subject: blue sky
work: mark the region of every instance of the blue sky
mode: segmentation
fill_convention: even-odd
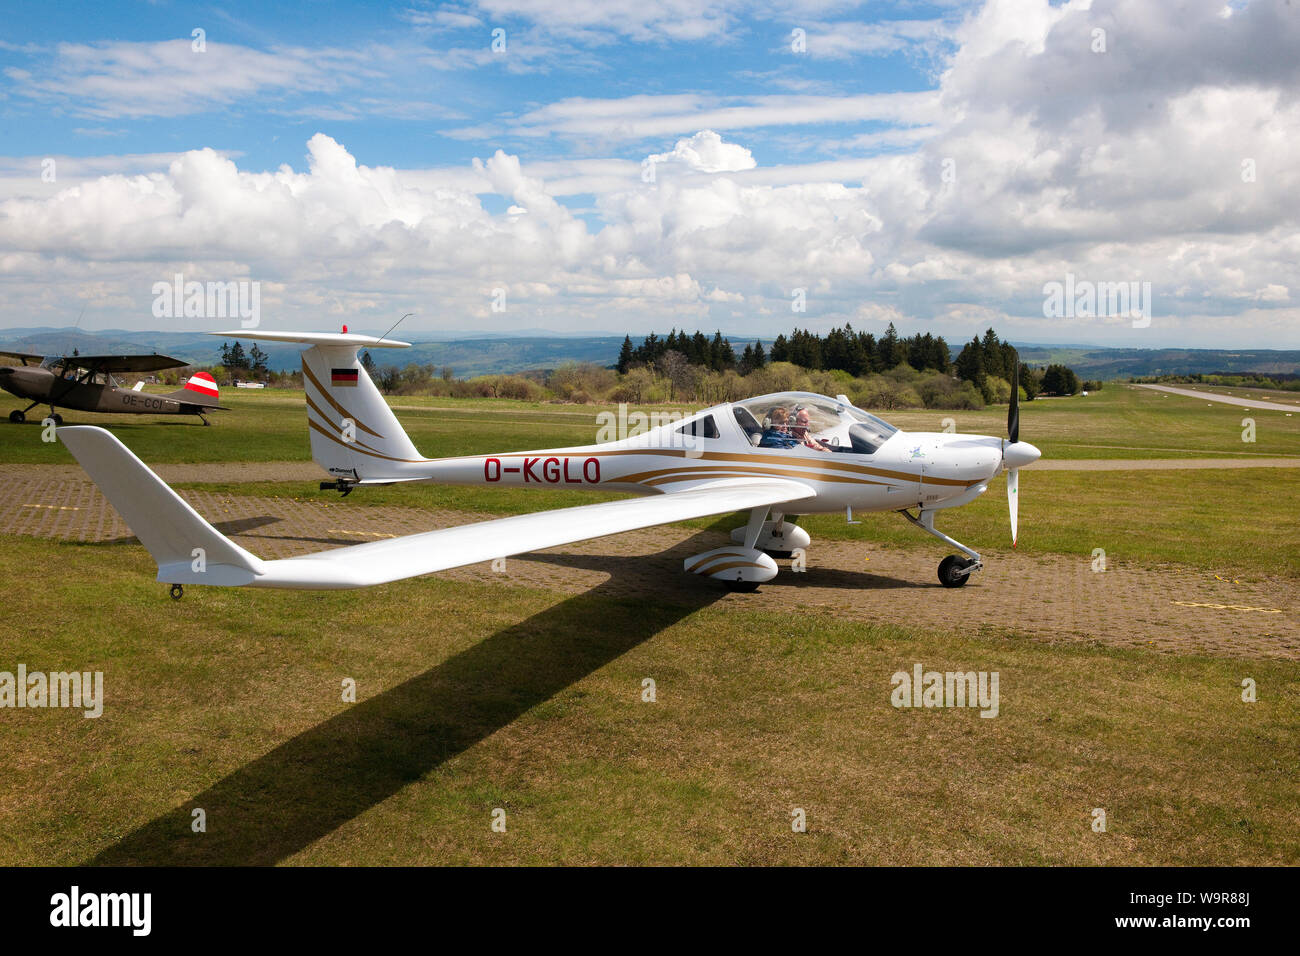
[[[325,123],[362,164],[407,167],[462,164],[498,148],[527,151],[531,159],[567,157],[583,145],[515,134],[509,121],[558,100],[598,95],[603,98],[696,94],[743,103],[758,95],[842,95],[933,89],[939,54],[951,45],[938,36],[861,60],[793,54],[792,29],[813,27],[813,19],[785,13],[741,9],[695,38],[672,38],[652,26],[650,37],[638,41],[615,30],[547,33],[522,14],[495,15],[473,7],[303,3],[200,5],[161,3],[62,3],[57,18],[37,4],[18,10],[5,26],[0,68],[6,75],[5,143],[10,154],[89,156],[105,152],[146,154],[212,147],[242,157],[250,169],[300,163],[305,141]],[[15,80],[10,71],[43,72],[53,60],[84,81],[92,71],[74,71],[60,47],[147,44],[189,37],[200,28],[210,49],[234,45],[265,53],[296,51],[328,62],[321,77],[286,69],[286,83],[264,83],[252,97],[202,97],[191,106],[176,103],[177,115],[110,116],[125,105],[120,97],[95,96],[90,82],[82,82],[81,91],[55,94]],[[849,154],[850,149],[818,149],[822,138],[847,140],[874,125],[855,122],[819,123],[819,142],[805,141],[781,128],[753,127],[751,149],[765,166]],[[872,4],[857,8],[855,20],[865,25],[921,21],[941,30],[957,25],[959,7]],[[664,146],[663,137],[641,137],[591,151],[639,160]],[[487,55],[497,28],[506,30],[504,55]],[[482,52],[482,64],[452,66]],[[522,48],[529,60],[520,64],[511,46]],[[484,126],[482,136],[463,131]],[[432,22],[441,12],[451,23]]]
[[[65,323],[69,299],[87,305],[86,327],[154,327],[152,285],[179,272],[198,282],[261,282],[266,323],[296,327],[351,321],[365,328],[415,309],[415,330],[618,332],[695,326],[745,335],[853,322],[966,337],[991,324],[1020,341],[1092,342],[1130,347],[1175,345],[1297,347],[1296,174],[1282,144],[1297,131],[1296,18],[1270,3],[1002,0],[932,4],[773,0],[573,3],[554,0],[468,0],[454,5],[77,3],[9,10],[0,35],[0,327]],[[1085,283],[1152,283],[1152,318],[1045,314],[1044,286],[1070,275]]]

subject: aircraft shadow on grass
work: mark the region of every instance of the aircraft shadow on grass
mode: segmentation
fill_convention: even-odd
[[[702,544],[706,532],[660,553],[631,558],[613,559],[606,554],[533,553],[516,556],[510,559],[594,571],[607,571],[614,560],[629,562],[620,582],[625,585],[634,583],[661,593],[669,581],[674,593],[688,591],[717,592],[719,584],[702,576],[683,574],[683,562],[702,548],[722,546],[723,540]],[[806,571],[794,573],[784,559],[779,576],[762,587],[767,589],[786,587],[796,591],[800,586],[861,591],[903,589],[927,589],[941,586],[938,581],[926,582],[898,578],[876,573],[818,566],[813,550]]]
[[[244,534],[252,530],[282,521],[281,517],[268,516],[255,516],[218,522],[212,522],[212,526],[225,535],[235,535]],[[134,534],[93,542],[98,545],[118,545],[139,544],[138,540]],[[351,544],[357,542],[339,540],[343,544]],[[332,539],[324,543],[335,543]]]
[[[491,635],[406,682],[356,704],[255,759],[176,808],[148,822],[86,862],[90,865],[272,865],[292,856],[512,722],[531,709],[723,596],[721,588],[667,590],[646,600],[628,601],[620,578],[635,573],[640,557],[603,557],[599,566],[612,574],[608,581]],[[209,829],[200,835],[191,831],[191,810],[204,808]]]
[[[512,558],[609,573],[609,578],[591,589],[491,635],[436,666],[375,697],[367,699],[278,746],[172,810],[147,823],[87,862],[91,865],[271,865],[287,859],[511,723],[521,715],[726,594],[717,584],[689,574],[639,600],[628,601],[628,593],[644,593],[648,565],[681,574],[681,560],[699,550],[706,532],[657,555],[541,554]],[[810,586],[883,589],[923,585],[868,573],[814,568],[805,573]],[[191,810],[204,808],[209,830],[201,835],[191,832]]]

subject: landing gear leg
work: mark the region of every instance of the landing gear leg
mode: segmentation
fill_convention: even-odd
[[[56,426],[63,426],[63,418],[55,410],[53,406],[50,407],[50,417]]]
[[[764,548],[764,553],[774,558],[787,559],[791,557],[791,551],[787,549],[769,548]],[[770,524],[773,529],[780,529],[785,519],[784,513],[777,511],[772,511],[770,517]]]
[[[967,584],[972,573],[983,568],[981,555],[934,528],[934,512],[921,510],[918,518],[905,509],[900,509],[900,513],[912,524],[929,534],[953,546],[968,557],[964,559],[956,555],[947,556],[939,565],[938,576],[943,587],[962,587]]]
[[[183,597],[184,590],[183,589],[183,585],[179,584],[172,584],[169,592],[171,599],[178,601]]]
[[[769,513],[770,508],[765,506],[752,509],[750,518],[746,528],[744,546],[750,549],[754,548]]]
[[[201,413],[197,413],[201,420],[204,426],[210,426],[211,422]]]
[[[16,424],[21,424],[25,422],[26,418],[26,413],[30,411],[40,403],[38,402],[33,402],[25,408],[21,410],[16,409],[10,412],[9,417],[10,422]]]

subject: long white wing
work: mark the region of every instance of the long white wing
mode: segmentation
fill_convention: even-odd
[[[706,481],[672,493],[600,503],[505,518],[324,551],[295,558],[263,561],[222,535],[108,431],[91,425],[58,428],[58,435],[159,564],[158,580],[169,583],[316,589],[334,589],[364,587],[507,556],[665,523],[752,508],[810,500],[816,493],[804,483],[782,479],[737,478]]]

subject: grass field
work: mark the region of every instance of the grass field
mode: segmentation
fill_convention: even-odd
[[[1300,863],[1294,793],[1299,680],[1293,665],[1064,648],[1023,639],[991,623],[964,637],[937,638],[890,622],[868,627],[746,611],[739,595],[680,605],[669,591],[634,601],[422,579],[371,592],[322,594],[212,591],[176,604],[162,599],[143,551],[9,539],[0,550],[0,567],[8,580],[28,579],[32,567],[58,559],[63,571],[19,592],[15,612],[34,623],[19,643],[29,669],[103,669],[109,703],[98,721],[65,711],[4,712],[7,770],[0,805],[0,863],[382,863],[679,862],[804,863]],[[889,705],[890,676],[918,661],[930,668],[999,671],[1002,712],[990,720],[971,710],[899,710]],[[1259,682],[1260,702],[1242,704],[1239,683],[1247,675]],[[348,676],[358,681],[358,704],[342,704],[339,685]],[[808,812],[809,833],[793,834],[789,815],[796,806]],[[507,812],[507,833],[491,832],[490,815],[498,806]],[[206,835],[188,829],[194,807],[209,815]],[[656,680],[657,702],[641,702],[641,680]],[[1108,812],[1107,833],[1091,831],[1096,806]]]
[[[1117,458],[1270,457],[1300,455],[1300,408],[1296,415],[1206,403],[1204,407],[1192,399],[1114,384],[1085,398],[1043,399],[1021,405],[1021,435],[1052,459]],[[213,413],[211,429],[189,417],[113,416],[64,412],[66,424],[96,424],[110,428],[147,463],[310,460],[303,393],[277,390],[239,393],[227,388],[221,398],[231,411]],[[594,443],[597,437],[599,414],[610,407],[398,396],[389,399],[411,438],[424,456],[435,457]],[[980,412],[925,410],[880,412],[887,420],[909,431],[944,431],[950,421],[957,432],[1005,435],[1007,408],[994,406]],[[9,411],[24,404],[6,394],[0,397],[0,461],[26,463],[73,461],[60,444],[42,443],[35,410],[25,426],[13,426],[6,421]],[[1243,417],[1256,420],[1255,442],[1243,442]]]
[[[881,604],[878,624],[746,607],[744,595],[659,589],[630,597],[604,585],[574,596],[504,581],[487,584],[433,576],[360,592],[266,592],[204,588],[169,602],[138,545],[92,544],[0,537],[8,625],[0,639],[0,670],[103,670],[106,712],[95,721],[70,710],[0,710],[0,744],[8,760],[0,791],[0,863],[798,863],[1300,864],[1300,821],[1295,812],[1300,681],[1293,662],[1162,654],[1037,640],[1030,621],[974,620],[967,628],[931,633],[892,613],[889,591],[845,596]],[[1021,475],[1021,551],[1079,555],[1103,546],[1114,560],[1244,575],[1300,578],[1300,536],[1293,515],[1300,470],[1033,472]],[[1109,387],[1097,396],[1025,405],[1021,433],[1052,457],[1215,457],[1300,454],[1300,419]],[[236,407],[211,428],[70,414],[66,418],[108,424],[147,462],[306,460],[308,453],[299,394],[229,395]],[[590,442],[595,408],[399,399],[399,416],[427,456]],[[999,672],[1000,715],[987,720],[972,709],[897,709],[890,705],[891,675],[921,662],[926,669]],[[423,487],[361,490],[346,499],[349,509],[394,504],[498,514],[593,501],[594,495]],[[945,517],[945,529],[996,554],[1008,539],[1001,481],[980,501]],[[895,516],[870,516],[857,528],[830,517],[805,519],[814,538],[861,537],[887,547],[934,548]],[[61,446],[42,445],[38,428],[0,422],[0,462],[70,462]],[[1004,410],[952,414],[960,431],[1002,432]],[[232,493],[322,495],[299,483],[229,485]],[[932,412],[885,415],[906,428],[943,428]],[[1241,416],[1257,418],[1258,443],[1241,443]],[[808,833],[791,832],[792,809],[807,811]],[[190,832],[193,809],[206,810],[208,832]],[[1241,701],[1243,678],[1258,683],[1259,701]],[[340,700],[343,679],[357,681],[357,703]],[[506,810],[506,833],[491,831],[493,809]],[[1107,811],[1107,832],[1093,832],[1093,808]],[[643,679],[656,681],[657,701],[641,701]],[[729,529],[731,517],[695,523]]]

